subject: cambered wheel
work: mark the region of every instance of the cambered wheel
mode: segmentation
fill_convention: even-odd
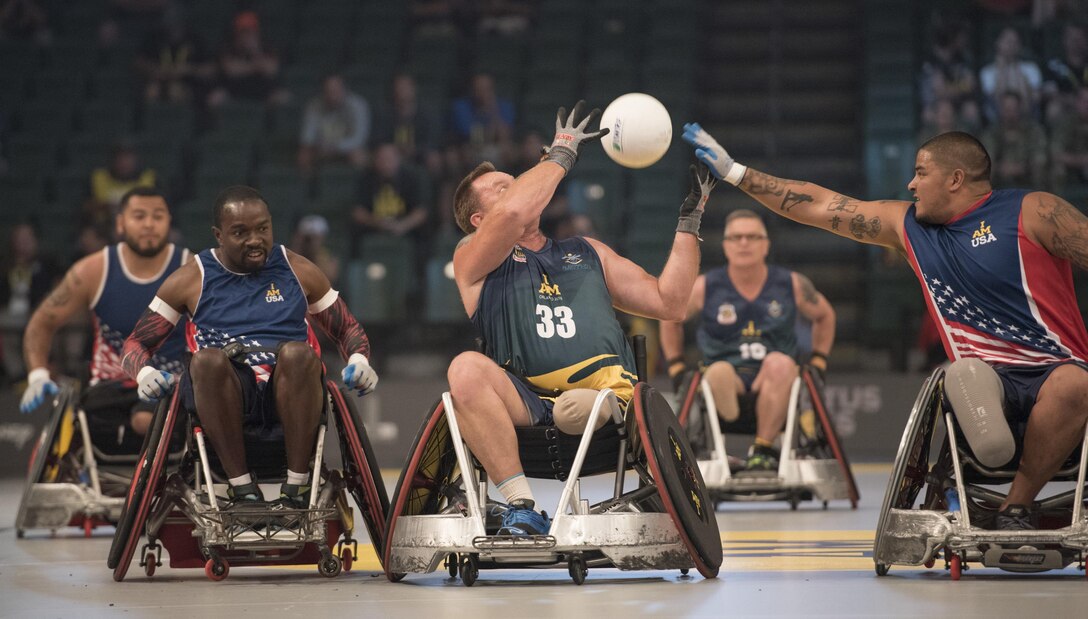
[[[469,554],[461,557],[460,568],[460,576],[465,586],[470,587],[474,585],[478,577],[479,572],[478,562],[475,555]]]
[[[954,582],[960,580],[962,573],[962,560],[960,554],[953,554],[950,560],[949,567],[951,578]]]
[[[338,576],[341,572],[343,567],[341,559],[330,553],[325,555],[318,564],[318,571],[323,577],[330,578]]]
[[[205,567],[205,574],[210,580],[218,582],[226,579],[229,573],[229,563],[225,560],[212,558],[207,560]]]
[[[353,564],[354,558],[353,554],[350,548],[344,548],[341,554],[340,558],[342,566],[344,572],[350,572]]]
[[[579,555],[572,555],[568,562],[568,572],[573,581],[577,585],[582,585],[585,581],[588,572],[588,568],[584,559]]]
[[[144,569],[145,575],[150,578],[154,576],[157,565],[157,559],[154,552],[148,551],[145,558]]]
[[[456,579],[458,574],[459,559],[457,553],[450,553],[447,557],[445,563],[446,567],[451,578]]]
[[[890,569],[890,565],[885,564],[881,563],[877,563],[875,566],[876,575],[881,576],[885,576],[889,573]]]

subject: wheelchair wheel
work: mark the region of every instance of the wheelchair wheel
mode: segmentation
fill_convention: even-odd
[[[687,429],[692,409],[699,394],[700,386],[702,379],[702,373],[698,370],[694,370],[682,381],[680,404],[680,408],[677,415],[680,427]]]
[[[943,375],[943,370],[937,369],[925,382],[912,408],[899,448],[883,501],[876,531],[873,555],[879,569],[882,564],[881,543],[886,533],[887,519],[891,509],[910,509],[921,489],[925,486],[929,465],[930,444],[938,416]]]
[[[723,559],[721,540],[713,504],[710,500],[695,457],[675,416],[662,396],[645,383],[637,383],[632,405],[642,444],[645,463],[658,487],[658,493],[662,503],[675,524],[699,572],[706,578],[716,577]]]
[[[74,409],[78,399],[76,392],[77,384],[72,381],[63,381],[60,386],[60,390],[54,401],[55,405],[46,426],[44,426],[32,451],[28,466],[27,477],[16,518],[16,532],[20,538],[25,530],[24,524],[27,516],[28,502],[33,484],[52,481],[58,464],[58,458],[54,451],[54,444],[56,443],[66,416],[74,416]],[[53,476],[47,475],[47,467],[55,471]]]
[[[834,457],[839,463],[843,476],[846,481],[852,509],[856,509],[860,496],[858,488],[845,452],[841,447],[841,443],[828,412],[824,398],[822,386],[818,384],[808,367],[802,368],[801,375],[810,397],[829,449]]]
[[[380,562],[384,559],[381,552],[385,544],[386,515],[389,511],[389,502],[378,464],[368,438],[364,425],[352,398],[348,397],[330,381],[327,387],[333,399],[339,433],[340,447],[344,462],[345,476],[350,492],[359,506],[373,546],[378,553]]]
[[[413,443],[408,462],[402,472],[395,489],[392,504],[386,525],[386,538],[384,552],[384,564],[389,565],[392,541],[398,517],[404,515],[436,514],[444,500],[453,493],[463,491],[460,485],[454,486],[458,481],[456,456],[445,416],[443,402],[439,400],[425,419]],[[387,577],[394,582],[400,580],[405,574],[387,572]]]
[[[114,571],[113,576],[116,581],[123,580],[142,535],[142,529],[150,512],[150,508],[162,479],[167,458],[169,454],[169,446],[179,407],[179,396],[176,388],[171,398],[160,401],[150,429],[145,437],[144,444],[115,533],[108,557],[107,566]]]

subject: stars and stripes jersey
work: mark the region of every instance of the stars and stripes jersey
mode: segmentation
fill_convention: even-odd
[[[904,222],[904,244],[910,264],[921,284],[928,309],[937,324],[948,359],[979,358],[988,363],[1037,366],[1069,359],[1088,360],[1088,336],[1077,304],[1070,263],[1053,255],[1026,237],[1020,210],[1026,189],[995,190],[946,225],[929,225],[915,220],[915,204],[908,209]]]
[[[793,286],[792,271],[775,265],[768,265],[767,279],[756,298],[750,301],[739,293],[729,276],[726,266],[705,273],[705,294],[700,323],[696,336],[698,345],[706,363],[725,361],[738,368],[757,371],[768,352],[780,352],[796,358],[798,346],[796,331],[797,309]]]
[[[132,382],[121,366],[124,341],[130,333],[166,278],[189,259],[189,251],[169,243],[165,249],[168,256],[160,272],[148,278],[139,278],[130,273],[122,257],[119,243],[102,249],[104,264],[102,279],[90,304],[94,337],[90,367],[90,384],[106,381]],[[152,355],[151,364],[158,369],[173,373],[181,372],[183,361],[185,325],[180,320],[174,331]]]
[[[207,347],[220,348],[239,342],[249,348],[260,348],[246,354],[244,360],[253,370],[259,382],[267,381],[276,362],[274,351],[281,342],[304,341],[320,353],[317,340],[307,321],[308,303],[305,293],[288,260],[285,247],[277,244],[272,247],[264,267],[254,273],[236,273],[229,270],[220,262],[213,249],[207,249],[197,254],[197,264],[202,274],[202,288],[190,321],[187,337],[189,350],[194,352]]]
[[[471,319],[486,342],[488,356],[498,364],[523,377],[539,389],[564,391],[576,388],[613,389],[619,399],[629,401],[636,379],[634,356],[625,334],[617,320],[598,254],[584,238],[575,237],[559,241],[548,239],[541,251],[535,252],[516,246],[502,264],[488,275],[481,290],[478,307]]]

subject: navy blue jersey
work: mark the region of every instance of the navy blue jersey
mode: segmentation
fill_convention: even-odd
[[[93,315],[94,342],[90,367],[90,383],[95,384],[101,381],[130,381],[121,366],[123,343],[153,299],[164,280],[182,265],[188,257],[188,251],[169,244],[165,250],[169,256],[160,272],[146,279],[137,278],[129,272],[121,256],[119,245],[110,245],[102,250],[105,262],[102,281],[90,305]],[[166,372],[179,373],[182,368],[182,355],[185,349],[184,337],[185,325],[183,319],[151,358],[151,365]]]
[[[1088,337],[1076,300],[1070,263],[1054,256],[1027,238],[1022,227],[1021,206],[1026,190],[996,190],[944,226],[917,222],[915,205],[910,206],[904,219],[904,245],[911,265],[923,288],[924,298],[941,335],[949,360],[972,357],[996,364],[1043,365],[1071,358],[1088,360]]]
[[[516,246],[503,263],[488,275],[482,288],[477,309],[472,320],[484,338],[490,358],[541,389],[563,391],[575,388],[613,389],[621,400],[630,400],[636,380],[634,358],[626,337],[616,318],[599,257],[591,245],[582,237],[558,241],[549,239],[538,253]]]
[[[795,358],[797,353],[796,323],[797,311],[791,270],[769,264],[767,278],[757,297],[750,302],[738,292],[728,275],[727,266],[705,273],[705,294],[700,325],[697,332],[697,342],[706,363],[725,361],[740,369],[758,370],[767,353],[778,351]]]
[[[264,267],[253,273],[235,273],[225,268],[210,248],[201,252],[196,256],[202,273],[202,291],[192,315],[188,338],[190,350],[194,351],[208,347],[220,348],[234,342],[261,349],[249,353],[244,361],[253,368],[258,380],[267,381],[276,361],[274,351],[281,342],[299,341],[314,344],[306,318],[308,307],[306,296],[287,258],[286,248],[278,244],[273,246]]]

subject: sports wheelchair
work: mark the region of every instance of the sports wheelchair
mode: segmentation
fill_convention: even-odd
[[[734,422],[726,422],[718,416],[710,386],[701,369],[693,370],[686,376],[678,393],[679,421],[696,453],[709,496],[716,504],[722,502],[787,501],[794,511],[802,501],[819,499],[826,510],[829,500],[847,499],[855,510],[860,495],[846,456],[827,410],[823,393],[823,381],[807,366],[802,366],[799,376],[792,383],[777,475],[760,477],[735,475],[745,465],[742,459],[727,455],[724,433],[754,434],[756,430],[755,393],[740,395],[740,416]]]
[[[992,487],[1010,483],[1018,468],[1022,447],[1017,431],[1005,435],[1011,443],[1004,452],[997,467],[985,464],[984,452],[972,447],[964,431],[963,420],[958,420],[945,389],[946,369],[938,368],[926,379],[912,407],[885,494],[876,531],[873,554],[877,575],[886,576],[892,565],[923,565],[930,569],[940,557],[953,580],[958,580],[971,562],[1012,572],[1039,572],[1063,568],[1076,562],[1082,570],[1088,555],[1088,516],[1084,504],[1085,475],[1088,452],[1083,445],[1068,458],[1051,482],[1075,482],[1075,488],[1034,502],[1033,511],[1039,514],[1039,530],[991,530],[980,526],[995,515],[1006,496]]]
[[[119,518],[134,465],[138,458],[142,439],[124,425],[100,420],[87,413],[80,404],[79,383],[71,379],[61,379],[50,416],[33,448],[28,469],[27,481],[16,517],[16,535],[22,539],[27,529],[44,528],[54,531],[67,526],[81,527],[88,538],[97,526],[115,524]],[[176,460],[180,455],[180,443],[174,442],[170,457]]]
[[[203,568],[209,580],[225,580],[231,566],[316,564],[321,575],[332,578],[349,569],[358,553],[358,542],[353,538],[354,518],[346,493],[355,498],[375,549],[383,547],[388,498],[362,420],[351,398],[327,380],[325,406],[315,446],[309,507],[302,509],[274,509],[269,504],[224,509],[224,499],[216,495],[214,482],[223,480],[215,454],[206,443],[201,427],[183,410],[177,390],[160,402],[146,438],[119,521],[107,563],[116,581],[123,580],[135,554],[140,547],[139,565],[150,578],[162,564],[162,549],[167,549],[171,568]],[[287,466],[282,438],[262,438],[246,433],[246,450],[249,466],[263,482],[283,477]],[[335,421],[344,469],[329,471],[322,458],[329,416]],[[164,449],[177,429],[189,427],[181,462],[171,467]]]
[[[429,574],[444,564],[452,578],[459,574],[464,585],[473,586],[482,568],[565,568],[575,584],[584,583],[590,567],[613,567],[623,570],[697,569],[706,579],[716,577],[722,561],[720,534],[696,461],[666,400],[645,382],[638,382],[625,413],[620,413],[611,389],[602,390],[596,397],[582,436],[566,435],[553,426],[516,428],[525,476],[565,481],[548,534],[524,537],[496,535],[502,517],[494,517],[496,504],[488,499],[488,477],[462,440],[451,396],[447,391],[426,415],[394,493],[383,554],[388,579],[399,582],[408,572]],[[580,495],[580,476],[614,473],[613,495],[592,505]],[[645,343],[636,335],[635,344],[640,376],[645,376]],[[615,413],[610,422],[593,431],[607,403]],[[624,473],[635,470],[638,487],[627,488]]]

